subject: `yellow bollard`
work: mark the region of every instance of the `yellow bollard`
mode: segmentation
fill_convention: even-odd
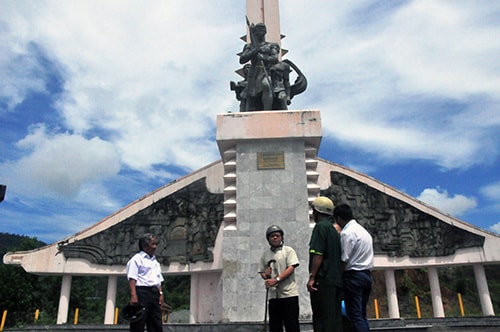
[[[117,307],[115,307],[114,323],[114,325],[117,325],[118,321],[119,313],[119,308]]]
[[[461,293],[458,293],[458,299],[461,313],[462,317],[465,316],[463,303]]]
[[[378,303],[377,299],[374,299],[374,304],[375,314],[375,318],[378,319],[379,319],[379,312]]]
[[[34,319],[35,324],[38,320],[39,318],[39,311],[40,313],[39,309],[36,309]]]
[[[4,310],[3,313],[1,322],[0,327],[0,331],[4,331],[3,330],[5,323],[7,314],[7,310]]]
[[[417,318],[419,319],[421,318],[421,314],[420,309],[419,300],[418,296],[415,296],[415,301],[417,314]]]
[[[78,323],[78,318],[79,312],[79,308],[76,308],[75,310],[74,319],[74,323],[72,324],[77,325]]]

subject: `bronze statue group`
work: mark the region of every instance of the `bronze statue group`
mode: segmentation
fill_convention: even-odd
[[[292,98],[306,89],[307,85],[307,80],[303,74],[294,63],[287,59],[280,61],[280,46],[276,43],[266,41],[265,36],[267,32],[266,26],[262,23],[255,24],[250,24],[247,20],[251,42],[246,44],[239,56],[239,62],[243,65],[242,72],[244,80],[237,82],[231,82],[231,90],[235,91],[237,100],[240,101],[240,112],[279,110],[287,110]],[[290,74],[293,69],[298,76],[293,84],[290,83]]]

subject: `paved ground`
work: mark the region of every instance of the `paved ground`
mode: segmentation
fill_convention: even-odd
[[[500,317],[496,316],[492,317],[477,317],[455,318],[427,319],[390,319],[370,320],[371,331],[390,332],[421,332],[425,331],[436,332],[500,332]],[[163,332],[254,332],[258,331],[265,332],[264,328],[262,323],[242,323],[220,324],[198,324],[173,323],[164,325]],[[3,331],[16,332],[25,332],[32,331],[36,332],[45,331],[61,332],[65,331],[78,332],[128,332],[128,325],[54,325],[46,326],[38,325],[12,329],[6,329]],[[312,332],[312,327],[311,322],[301,322],[301,332]]]

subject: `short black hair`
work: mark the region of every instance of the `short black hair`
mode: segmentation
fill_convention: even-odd
[[[151,239],[154,238],[154,235],[150,233],[144,233],[139,239],[139,243],[138,241],[139,246],[139,250],[141,250],[142,251],[146,245],[148,245]]]
[[[336,217],[340,217],[342,220],[349,221],[354,218],[353,215],[351,207],[347,204],[343,203],[344,204],[337,205],[334,209],[333,214],[334,218]]]

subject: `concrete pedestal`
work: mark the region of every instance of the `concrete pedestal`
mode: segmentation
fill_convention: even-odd
[[[309,202],[315,198],[319,192],[316,157],[321,139],[321,124],[319,111],[305,110],[301,111],[283,111],[232,113],[217,115],[217,141],[222,157],[225,169],[225,200],[224,204],[225,210],[222,250],[223,265],[222,282],[222,322],[260,321],[264,320],[265,292],[263,281],[258,274],[260,256],[268,246],[265,234],[266,229],[275,223],[284,229],[284,242],[295,249],[301,263],[296,272],[299,285],[301,318],[306,319],[311,317],[309,299],[305,284],[307,280],[308,244],[303,235],[311,232]]]

